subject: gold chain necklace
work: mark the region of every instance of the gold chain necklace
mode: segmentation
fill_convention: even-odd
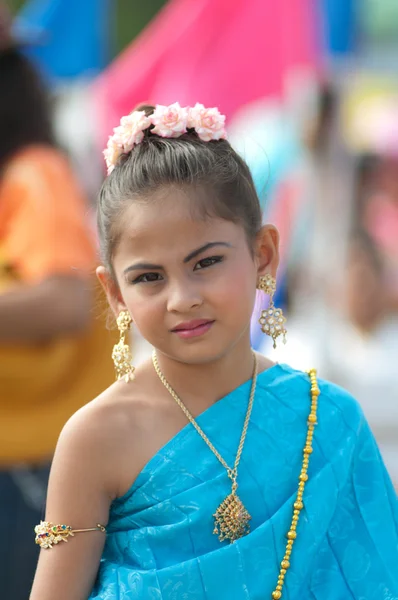
[[[249,522],[251,517],[236,492],[238,487],[237,481],[239,464],[246,436],[255,394],[257,375],[257,357],[253,352],[254,364],[251,389],[248,406],[238,449],[233,469],[229,466],[197,423],[197,422],[168,382],[160,369],[157,358],[156,352],[153,352],[152,361],[156,372],[160,380],[191,423],[213,453],[226,470],[228,476],[232,481],[232,491],[222,502],[214,514],[215,524],[213,533],[219,536],[219,541],[229,540],[232,542],[249,533],[250,529]]]
[[[156,373],[166,388],[206,443],[221,463],[227,469],[228,477],[233,481],[232,492],[221,504],[214,515],[216,520],[214,533],[219,535],[219,540],[228,539],[232,542],[250,532],[248,522],[251,518],[236,493],[237,485],[237,470],[246,434],[255,392],[257,373],[257,358],[254,354],[255,361],[250,399],[234,468],[231,469],[214,447],[163,375],[158,364],[156,353],[154,351],[152,358]],[[312,369],[307,372],[310,378],[311,386],[311,407],[307,422],[307,434],[303,452],[303,461],[299,478],[298,489],[293,506],[293,515],[289,530],[286,535],[287,541],[284,557],[281,561],[277,584],[271,595],[272,600],[281,600],[286,573],[289,568],[293,546],[297,536],[297,529],[300,513],[304,507],[303,498],[305,485],[308,480],[309,457],[313,451],[312,445],[314,430],[317,423],[317,408],[320,392],[316,376],[316,370]]]

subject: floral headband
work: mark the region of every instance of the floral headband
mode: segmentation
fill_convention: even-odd
[[[106,161],[108,175],[112,172],[119,157],[130,152],[134,146],[142,142],[145,130],[151,128],[151,133],[164,138],[176,138],[186,133],[188,129],[194,129],[200,139],[206,142],[213,140],[226,139],[226,132],[224,128],[225,116],[220,114],[218,108],[206,108],[201,104],[197,103],[194,107],[183,107],[177,102],[169,106],[156,105],[154,112],[148,117],[144,111],[135,111],[121,119],[119,126],[114,129],[114,133],[109,138],[107,146],[103,153]]]

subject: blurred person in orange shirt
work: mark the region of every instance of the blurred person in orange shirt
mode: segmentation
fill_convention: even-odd
[[[48,99],[36,71],[10,36],[7,16],[0,5],[0,576],[2,597],[12,600],[24,600],[28,597],[38,556],[38,548],[34,543],[34,526],[43,515],[50,460],[61,428],[69,416],[113,381],[113,369],[110,357],[113,341],[101,321],[93,316],[96,297],[92,279],[96,257],[95,245],[87,222],[87,205],[66,158],[56,146],[52,132]]]

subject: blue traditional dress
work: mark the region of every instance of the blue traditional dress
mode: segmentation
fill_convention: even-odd
[[[234,543],[222,542],[213,534],[214,524],[213,513],[232,489],[225,470],[192,426],[188,424],[148,462],[128,492],[112,504],[105,549],[90,600],[268,600],[275,588],[286,546],[286,534],[290,526],[302,463],[310,404],[309,376],[284,365],[275,365],[258,376],[257,389],[238,476],[238,494],[251,516],[251,532]],[[283,600],[398,600],[398,507],[397,498],[368,425],[359,406],[346,392],[331,384],[320,381],[318,416],[300,520],[283,591]],[[234,464],[252,383],[247,382],[203,412],[196,420],[229,465]]]

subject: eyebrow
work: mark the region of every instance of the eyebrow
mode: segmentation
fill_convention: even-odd
[[[201,247],[193,251],[183,259],[183,263],[188,263],[194,258],[204,252],[214,247],[221,246],[230,248],[233,246],[226,242],[218,241],[208,243]],[[124,271],[124,275],[131,271],[140,270],[160,270],[164,268],[160,265],[157,265],[149,263],[137,263],[128,267]]]
[[[221,246],[231,248],[231,244],[230,244],[226,242],[219,241],[215,242],[212,242],[208,243],[201,247],[193,251],[187,256],[183,259],[183,262],[186,263],[190,262],[192,259],[209,249],[217,246]]]

